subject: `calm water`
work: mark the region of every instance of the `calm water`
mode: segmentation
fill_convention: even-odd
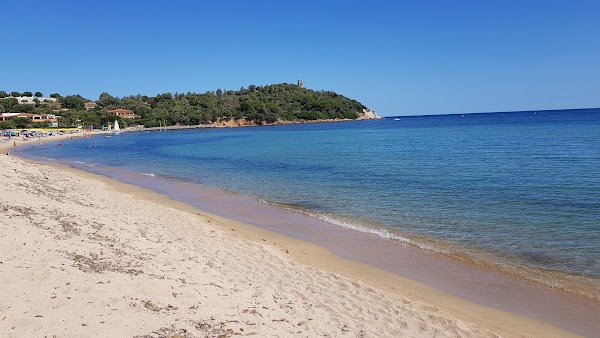
[[[595,279],[600,278],[600,109],[571,111],[533,112],[404,117],[397,121],[391,118],[385,120],[250,128],[216,129],[143,133],[125,133],[108,138],[76,139],[61,147],[52,146],[23,149],[20,154],[30,157],[48,157],[65,161],[111,166],[203,184],[252,196],[262,200],[297,209],[336,224],[438,250],[456,249],[497,258],[504,263],[586,276]]]

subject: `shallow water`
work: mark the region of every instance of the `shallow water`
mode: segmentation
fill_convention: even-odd
[[[144,133],[125,133],[107,138],[75,139],[60,147],[50,145],[33,148],[21,148],[18,153],[27,157],[56,159],[81,167],[88,165],[108,166],[195,183],[243,194],[316,217],[335,225],[351,228],[465,258],[493,261],[503,265],[561,274],[597,283],[600,276],[600,116],[600,110],[532,112],[403,117],[399,120],[365,121],[250,128],[212,129]]]

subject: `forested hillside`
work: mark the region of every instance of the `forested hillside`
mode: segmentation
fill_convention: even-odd
[[[55,103],[38,101],[35,106],[20,104],[10,97],[20,93],[0,92],[0,112],[23,112],[46,114],[64,108],[70,110],[61,112],[60,126],[65,127],[79,125],[93,125],[98,127],[115,120],[115,116],[106,116],[105,112],[117,108],[133,110],[140,118],[124,121],[125,125],[143,125],[147,127],[153,127],[161,125],[188,125],[207,124],[234,118],[254,121],[258,124],[273,123],[280,121],[314,120],[329,119],[356,119],[366,107],[360,103],[331,91],[316,91],[289,84],[274,84],[276,85],[259,86],[251,85],[236,91],[219,89],[201,94],[195,93],[165,93],[154,96],[135,95],[118,98],[106,93],[100,94],[95,107],[86,111],[83,107],[85,103],[91,101],[78,95],[62,96],[56,93],[50,96],[59,100]]]

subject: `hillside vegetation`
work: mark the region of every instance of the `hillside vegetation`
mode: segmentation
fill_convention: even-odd
[[[106,116],[105,112],[117,108],[133,110],[140,118],[123,121],[124,125],[143,125],[147,127],[153,127],[161,125],[187,125],[208,124],[231,119],[243,119],[260,124],[268,124],[287,121],[337,119],[356,119],[366,107],[359,102],[330,91],[316,91],[285,83],[265,86],[251,86],[236,91],[219,89],[201,94],[195,93],[165,93],[154,96],[135,95],[118,98],[103,92],[95,102],[97,107],[84,111],[84,103],[91,101],[78,95],[63,96],[54,93],[49,97],[58,98],[58,102],[39,102],[34,105],[20,104],[10,97],[20,93],[0,92],[0,112],[27,112],[41,114],[48,114],[63,108],[70,110],[61,112],[60,127],[80,125],[99,127],[115,120],[115,116]]]

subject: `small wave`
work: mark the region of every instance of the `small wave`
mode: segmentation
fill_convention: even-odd
[[[76,163],[81,164],[85,164],[85,162],[81,161],[73,161]]]
[[[141,172],[142,175],[151,176],[151,177],[155,177],[156,175],[152,173],[147,173]]]
[[[343,228],[352,230],[377,236],[386,239],[393,240],[415,246],[422,249],[433,251],[441,253],[446,253],[446,250],[434,247],[425,243],[416,241],[391,232],[383,228],[369,226],[357,223],[345,221],[329,215],[312,212],[306,209],[291,205],[270,202],[259,198],[259,202],[266,204],[272,205],[295,212],[301,213],[305,215],[319,219],[327,223]]]
[[[97,165],[85,163],[85,165],[90,167],[94,167]]]
[[[424,243],[418,242],[391,232],[385,229],[372,227],[367,226],[355,223],[345,221],[326,215],[320,214],[316,214],[308,213],[309,215],[331,224],[344,228],[352,230],[370,234],[383,238],[397,241],[415,246],[424,249],[439,252],[443,252],[440,250]]]

